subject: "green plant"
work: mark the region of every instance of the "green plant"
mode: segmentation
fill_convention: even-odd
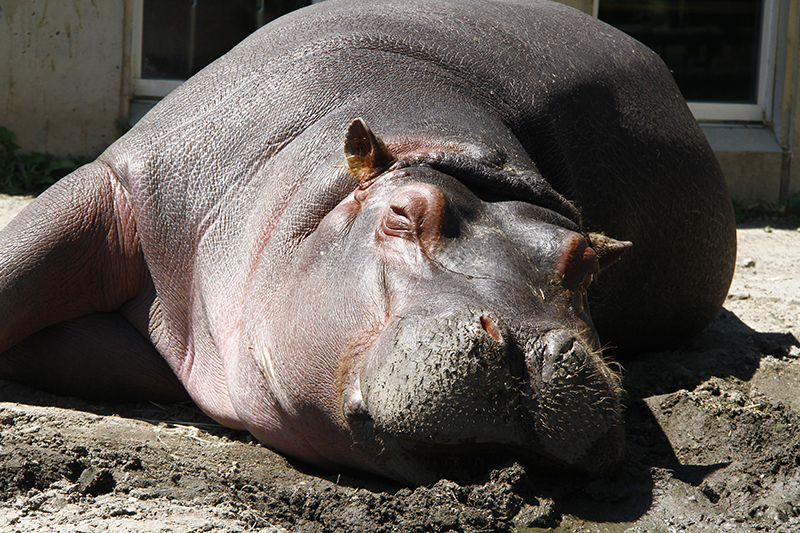
[[[779,205],[778,210],[781,215],[789,217],[796,222],[800,223],[800,191],[790,197]]]
[[[779,220],[784,221],[790,224],[800,225],[800,193],[796,193],[785,200],[777,204],[761,201],[746,206],[738,202],[734,201],[734,210],[737,223],[758,220]]]
[[[78,156],[59,157],[48,153],[33,152],[25,154],[18,153],[20,146],[15,143],[16,135],[6,127],[0,126],[0,191],[9,194],[18,194],[23,193],[36,194],[41,192],[62,177],[72,172],[89,161],[89,158]]]

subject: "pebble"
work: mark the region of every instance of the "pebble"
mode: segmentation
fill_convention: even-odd
[[[730,400],[735,404],[741,407],[745,405],[745,399],[741,393],[737,392],[732,392],[729,396]]]
[[[709,395],[719,396],[721,392],[719,385],[715,382],[710,380],[701,384],[698,388],[698,392],[705,393]]]

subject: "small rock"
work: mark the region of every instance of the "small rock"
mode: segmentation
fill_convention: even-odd
[[[756,266],[756,261],[752,259],[747,259],[742,262],[741,265],[744,268],[752,268]]]
[[[542,498],[536,506],[529,504],[524,504],[518,514],[514,517],[513,522],[517,529],[532,528],[547,528],[557,526],[557,515],[555,511],[555,505],[553,501],[549,499]]]
[[[132,509],[121,507],[117,507],[110,510],[109,515],[110,517],[129,516],[133,516],[137,514],[137,511]]]
[[[745,406],[745,399],[743,395],[741,393],[737,392],[732,392],[729,397],[732,402],[737,405],[741,407]]]
[[[705,392],[710,395],[719,396],[721,392],[718,383],[709,380],[701,384],[697,389],[698,392]]]
[[[47,501],[48,497],[45,493],[38,493],[28,499],[23,506],[23,509],[30,510],[37,510]]]
[[[730,293],[732,294],[728,294],[727,299],[730,300],[736,300],[738,301],[743,300],[747,300],[751,298],[750,294],[736,294]]]
[[[111,471],[107,469],[98,469],[94,467],[88,467],[83,471],[78,480],[78,486],[81,493],[93,496],[109,493],[114,489],[116,482]]]
[[[79,486],[77,483],[73,483],[67,479],[63,479],[55,481],[51,484],[49,488],[55,490],[68,494],[79,490]]]

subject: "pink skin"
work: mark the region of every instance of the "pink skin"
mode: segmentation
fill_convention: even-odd
[[[230,396],[242,425],[268,445],[314,464],[329,467],[340,465],[382,472],[375,458],[354,447],[349,425],[343,415],[343,405],[363,407],[357,379],[364,355],[390,319],[429,297],[426,286],[442,270],[435,257],[441,241],[448,204],[440,188],[427,183],[411,182],[398,187],[395,182],[406,174],[402,170],[388,173],[352,193],[324,217],[317,229],[298,248],[288,281],[276,287],[266,281],[277,275],[265,266],[258,266],[244,310],[238,357],[225,358]],[[596,256],[581,235],[563,230],[569,237],[565,239],[553,274],[568,289],[561,292],[570,321],[579,328],[588,330],[591,323],[584,308],[585,288],[599,268]],[[491,318],[487,316],[483,328],[499,336]]]
[[[326,216],[298,253],[308,262],[296,268],[298,273],[307,274],[301,279],[275,287],[266,281],[272,277],[265,269],[257,270],[252,286],[261,289],[251,291],[243,312],[243,317],[266,317],[266,320],[243,322],[241,340],[241,355],[231,359],[244,369],[234,368],[229,384],[232,401],[245,427],[261,440],[280,450],[314,464],[330,467],[341,464],[363,468],[370,463],[370,459],[353,450],[347,426],[341,414],[336,376],[340,358],[357,337],[373,328],[371,323],[382,321],[385,311],[375,302],[343,305],[330,301],[326,275],[315,276],[306,271],[326,268],[317,261],[334,252],[332,245],[341,241],[341,236],[362,212],[362,203],[353,192]],[[344,287],[352,279],[340,280],[339,287],[351,297],[365,294],[366,289],[358,290],[355,283],[348,292]],[[245,375],[258,378],[254,380],[238,378]],[[335,328],[326,322],[335,318]],[[320,295],[312,299],[307,295]]]
[[[349,429],[341,410],[340,367],[343,359],[367,347],[393,313],[382,300],[378,271],[379,261],[366,266],[366,279],[358,274],[351,276],[323,261],[348,236],[348,231],[365,209],[381,209],[381,215],[373,219],[371,237],[362,240],[367,248],[362,255],[418,272],[437,242],[445,198],[436,187],[421,183],[398,190],[388,202],[378,193],[385,178],[351,194],[326,216],[298,253],[297,271],[307,274],[300,279],[277,288],[260,281],[270,274],[258,269],[252,286],[262,288],[249,296],[242,317],[269,317],[266,321],[243,322],[240,348],[241,356],[228,358],[230,394],[240,420],[257,438],[284,452],[322,466],[344,465],[375,470],[372,459],[353,449]],[[334,288],[329,285],[334,273],[338,280]]]

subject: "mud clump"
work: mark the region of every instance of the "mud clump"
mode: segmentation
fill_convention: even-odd
[[[515,517],[527,526],[557,523],[553,501],[536,497],[524,469],[516,463],[488,473],[486,480],[466,486],[444,479],[430,486],[408,488],[380,479],[362,479],[348,475],[315,472],[302,465],[295,469],[282,457],[252,442],[247,435],[219,428],[216,434],[187,425],[148,422],[67,409],[6,403],[0,405],[3,451],[0,457],[1,487],[0,519],[22,531],[57,523],[83,521],[94,512],[96,520],[139,523],[143,531],[152,526],[151,515],[160,525],[189,531],[199,515],[214,515],[214,530],[232,531],[259,528],[306,532],[339,531],[513,531]],[[6,382],[1,392],[37,395],[36,403],[47,400],[46,396]],[[175,506],[190,511],[185,518],[176,517]],[[143,406],[123,406],[141,412],[154,409]],[[198,410],[192,417],[203,419]]]

